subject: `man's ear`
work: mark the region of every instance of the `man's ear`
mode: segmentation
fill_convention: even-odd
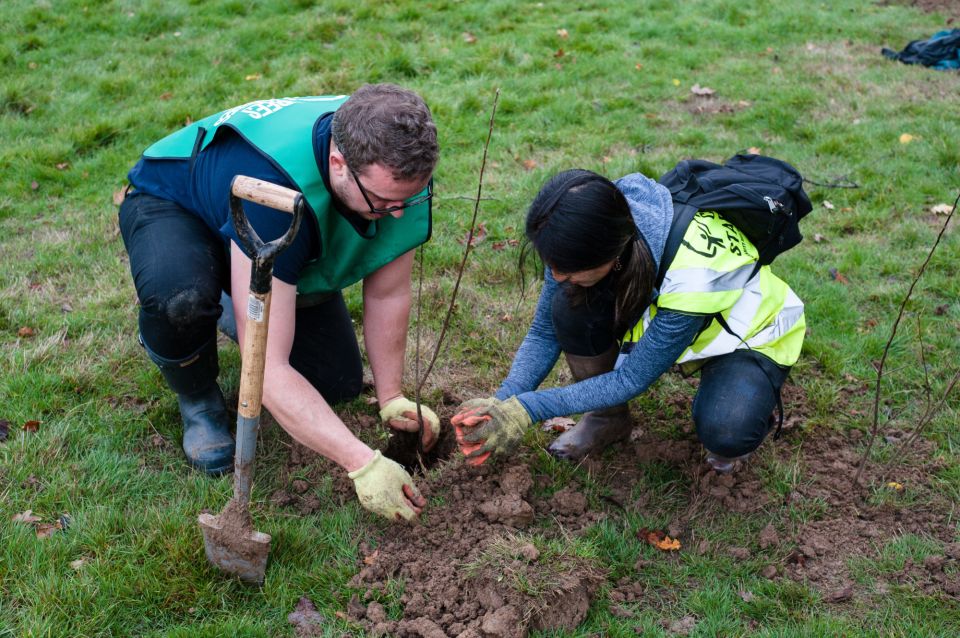
[[[329,156],[329,162],[330,172],[340,175],[347,171],[347,165],[343,156],[333,143],[331,143],[331,148]]]

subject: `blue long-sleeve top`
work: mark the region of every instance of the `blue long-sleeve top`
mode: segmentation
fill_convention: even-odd
[[[558,360],[560,349],[552,323],[552,302],[558,286],[547,267],[542,289],[532,324],[516,355],[510,371],[495,396],[502,400],[515,395],[534,421],[564,415],[611,407],[641,394],[658,378],[672,366],[694,339],[703,322],[703,317],[664,310],[659,310],[639,341],[616,370],[566,386],[543,390],[536,390]],[[649,247],[655,263],[660,264],[673,214],[672,203],[668,189],[638,173],[625,176],[615,183],[626,197],[639,232]]]

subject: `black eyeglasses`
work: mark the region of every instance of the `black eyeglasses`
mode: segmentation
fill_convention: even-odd
[[[431,199],[433,195],[433,189],[432,178],[428,183],[426,193],[412,197],[404,201],[401,205],[384,208],[375,208],[366,190],[361,183],[357,174],[353,169],[348,169],[365,201],[368,205],[372,214],[378,215],[382,215],[419,205]]]

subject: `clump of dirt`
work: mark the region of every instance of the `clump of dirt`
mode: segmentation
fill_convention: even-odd
[[[525,636],[532,630],[571,630],[582,621],[606,577],[600,566],[581,557],[559,553],[543,540],[576,537],[605,517],[629,511],[668,519],[667,534],[682,541],[682,550],[653,560],[676,560],[684,553],[725,555],[739,562],[756,561],[762,577],[794,579],[818,589],[826,602],[837,604],[874,594],[889,582],[957,598],[960,549],[948,519],[951,507],[930,488],[930,478],[939,468],[925,450],[884,477],[884,467],[869,466],[860,487],[851,483],[864,442],[862,431],[806,430],[806,398],[800,388],[788,384],[784,389],[786,412],[781,440],[770,439],[732,474],[718,475],[704,462],[704,451],[689,427],[681,427],[682,439],[661,439],[656,430],[677,431],[676,420],[689,421],[689,393],[685,390],[663,400],[672,407],[667,414],[651,414],[619,448],[580,464],[590,478],[589,490],[575,477],[558,485],[557,477],[533,473],[527,455],[474,468],[463,463],[447,426],[458,399],[437,406],[445,426],[432,471],[424,475],[416,463],[417,485],[432,502],[417,525],[391,525],[359,544],[358,571],[350,583],[358,594],[344,612],[371,636],[479,638]],[[274,504],[308,513],[321,508],[310,488],[321,481],[333,487],[334,498],[346,503],[355,499],[352,483],[339,468],[303,447],[292,446],[283,486],[272,495]],[[943,542],[943,553],[891,574],[879,574],[881,582],[872,593],[854,585],[846,563],[853,557],[876,558],[883,546],[908,532]],[[631,615],[630,605],[643,601],[664,606],[677,598],[670,590],[649,591],[642,574],[651,561],[641,558],[629,574],[606,584],[610,613],[625,618]],[[758,529],[738,546],[722,546],[703,539],[719,520],[746,513]],[[647,481],[651,464],[674,467],[682,492],[672,498],[638,487]],[[862,386],[842,390],[836,410],[852,413],[849,403],[862,400]],[[352,430],[383,428],[374,416],[359,415],[346,419]],[[895,479],[912,498],[868,491],[863,486],[882,486]],[[890,432],[879,445],[896,445],[900,439]],[[396,595],[397,582],[403,583],[403,594]],[[790,516],[796,507],[806,514]]]

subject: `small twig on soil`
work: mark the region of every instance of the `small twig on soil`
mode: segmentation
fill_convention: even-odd
[[[879,410],[884,365],[907,304],[915,288],[936,250],[960,201],[960,193],[957,198],[924,262],[918,272],[901,304],[889,338],[884,348],[880,362],[877,368],[877,377],[875,390],[873,416],[869,439],[853,481],[854,486],[858,486],[862,474],[868,461],[875,440],[880,431]],[[957,377],[948,387],[941,404],[952,389]]]
[[[924,386],[926,403],[924,409],[924,414],[928,414],[932,403],[932,388],[929,379],[929,374],[925,357],[925,352],[923,340],[922,323],[922,313],[918,313],[917,318],[917,330],[921,365],[924,375]]]
[[[500,90],[498,87],[495,93],[489,123],[488,134],[484,146],[478,181],[477,195],[474,200],[474,208],[465,247],[447,312],[437,341],[435,350],[426,370],[417,383],[417,393],[423,387],[432,370],[441,350],[444,337],[449,326],[467,259],[471,249],[482,193],[484,172],[486,167],[488,150],[493,131]]]

